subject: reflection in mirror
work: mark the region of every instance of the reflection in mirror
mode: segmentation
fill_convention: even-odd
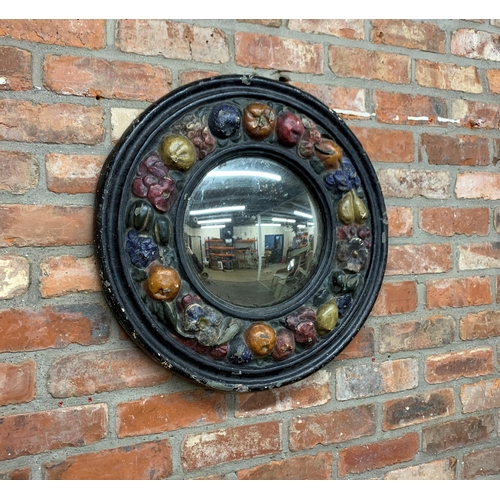
[[[249,307],[266,307],[283,302],[299,292],[315,271],[321,250],[323,229],[318,207],[311,193],[300,179],[286,167],[272,160],[253,157],[247,157],[230,160],[211,170],[193,191],[187,206],[184,222],[184,238],[190,260],[203,285],[219,298],[234,305]]]

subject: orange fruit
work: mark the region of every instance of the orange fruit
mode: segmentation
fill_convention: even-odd
[[[150,272],[149,276],[146,283],[146,291],[150,297],[157,300],[170,301],[174,300],[180,290],[181,284],[181,278],[175,269],[169,267],[159,266],[155,266]]]
[[[253,353],[258,356],[264,356],[270,354],[276,343],[276,334],[273,328],[268,324],[261,322],[251,324],[244,334],[246,344]]]

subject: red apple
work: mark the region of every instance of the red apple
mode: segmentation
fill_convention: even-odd
[[[284,145],[289,147],[294,146],[298,143],[304,131],[304,126],[299,117],[289,111],[285,111],[278,117],[276,125],[276,132],[279,142]]]

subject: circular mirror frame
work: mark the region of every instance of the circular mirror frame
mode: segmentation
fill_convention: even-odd
[[[206,79],[178,88],[150,106],[127,129],[106,160],[98,184],[95,209],[95,246],[104,296],[118,322],[140,348],[159,363],[203,385],[220,390],[245,392],[273,388],[298,381],[318,370],[336,356],[352,339],[364,324],[373,306],[382,283],[387,258],[388,238],[386,209],[374,168],[358,140],[336,113],[309,94],[289,85],[258,76],[232,75]],[[203,286],[189,262],[183,239],[183,220],[190,193],[207,172],[224,162],[242,156],[262,155],[290,168],[317,196],[323,224],[322,252],[315,271],[306,285],[290,298],[273,306],[253,309],[225,303]],[[252,102],[269,106],[277,118],[289,112],[304,125],[294,144],[275,124],[265,138],[251,138],[241,123],[242,114]],[[187,121],[193,117],[201,123],[206,141],[188,167],[175,165],[165,168],[166,158],[157,156],[163,138],[174,135],[189,141]],[[147,170],[146,163],[162,160],[170,185],[159,194],[172,196],[157,209],[143,193],[132,192],[133,182]],[[167,269],[175,275],[176,292],[166,300],[155,300],[144,291],[151,281],[152,269]],[[190,306],[205,311],[206,316],[216,317],[218,341],[207,340],[187,319]],[[239,114],[228,129],[217,129],[209,113],[220,105]],[[273,350],[265,353],[250,349],[248,340],[256,329],[259,334],[271,332]],[[293,350],[275,356],[277,333],[291,339]],[[343,159],[333,163],[332,142],[341,148]]]

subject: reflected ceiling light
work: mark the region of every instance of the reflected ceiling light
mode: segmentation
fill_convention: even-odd
[[[307,224],[309,227],[313,227],[315,224],[312,222],[307,222]]]
[[[302,229],[306,228],[306,225],[300,224],[298,224],[297,227],[298,229]]]
[[[299,211],[294,211],[294,215],[296,215],[312,219],[314,217],[310,214],[309,214]]]
[[[206,229],[219,228],[223,228],[227,227],[223,224],[221,225],[206,225],[201,227],[200,229]]]
[[[206,224],[217,224],[229,222],[233,222],[231,218],[222,218],[220,219],[214,219],[198,220],[197,223],[201,225]]]
[[[260,224],[258,223],[254,225],[257,226],[264,226],[268,227],[270,226],[277,227],[281,227],[281,224],[277,223],[262,223]]]
[[[269,179],[277,181],[281,181],[281,176],[279,175],[266,172],[255,171],[241,170],[234,170],[230,171],[220,170],[213,170],[207,174],[207,177],[257,177]]]
[[[272,219],[273,222],[283,222],[290,223],[294,223],[297,221],[294,219],[290,219],[274,217]]]
[[[207,214],[224,212],[235,211],[244,211],[246,207],[244,206],[230,206],[226,207],[220,207],[208,209],[197,210],[193,210],[189,212],[189,215],[196,215]]]

